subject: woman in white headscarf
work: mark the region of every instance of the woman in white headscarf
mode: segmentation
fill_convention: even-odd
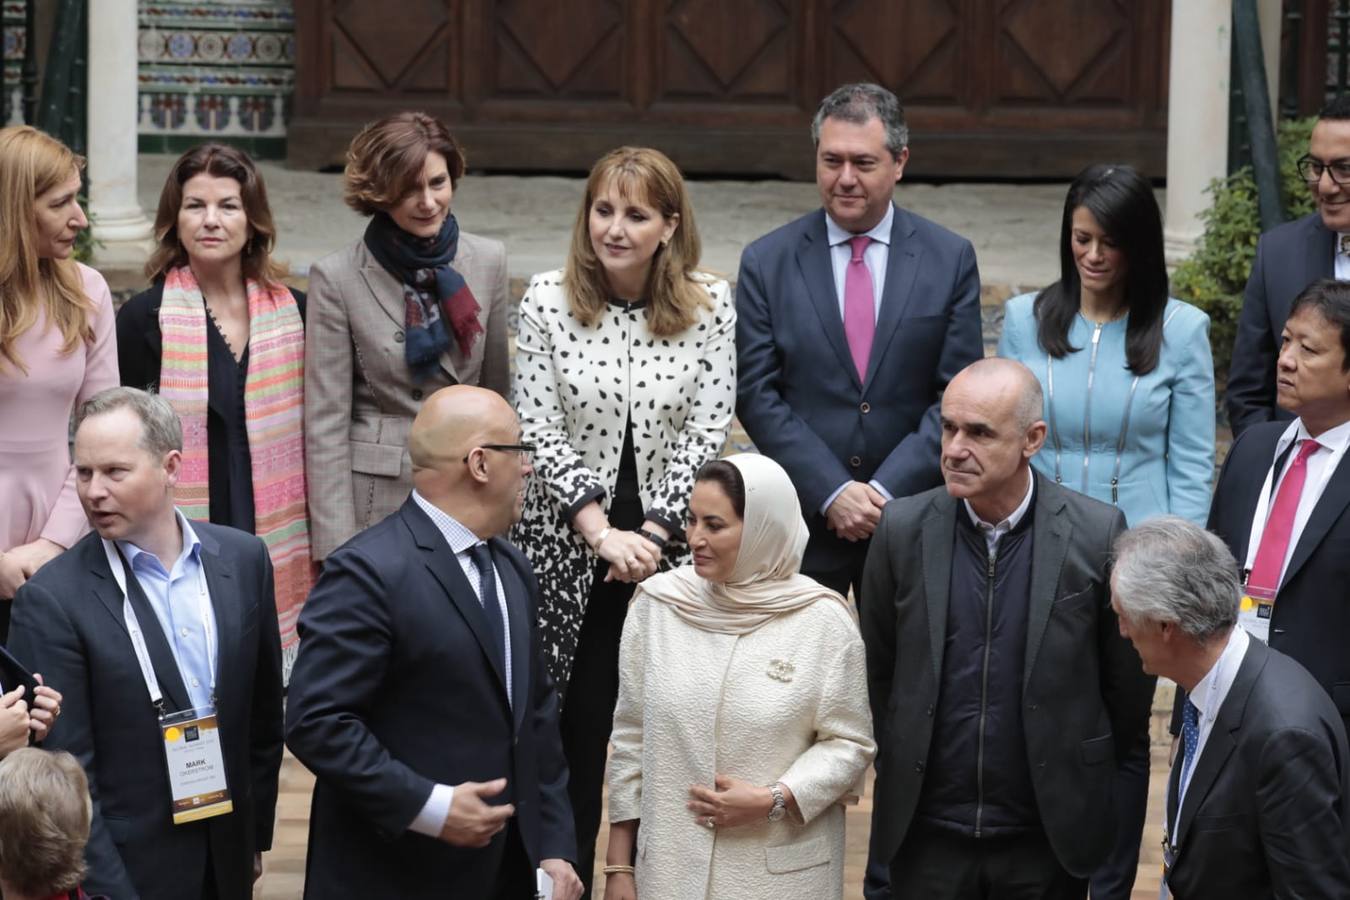
[[[697,473],[686,532],[695,563],[650,578],[639,586],[624,627],[620,652],[620,689],[612,736],[606,900],[721,900],[826,900],[843,896],[844,804],[856,801],[867,765],[875,754],[867,696],[864,650],[849,601],[798,572],[808,534],[794,488],[783,469],[765,456],[741,454],[706,464]]]

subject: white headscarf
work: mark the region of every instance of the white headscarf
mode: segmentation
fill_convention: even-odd
[[[819,600],[837,602],[853,613],[846,598],[798,572],[809,535],[795,490],[786,472],[775,461],[758,454],[735,454],[724,459],[739,471],[746,491],[741,541],[732,573],[725,582],[711,582],[696,574],[692,564],[653,576],[640,584],[638,592],[670,605],[683,620],[705,631],[741,635],[754,631],[777,616],[804,607]]]

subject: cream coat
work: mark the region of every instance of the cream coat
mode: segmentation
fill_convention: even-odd
[[[681,620],[671,607],[639,591],[625,623],[620,654],[620,691],[615,716],[609,774],[609,821],[639,820],[636,884],[640,900],[828,900],[842,897],[844,854],[844,812],[840,799],[853,790],[875,753],[867,695],[864,651],[857,626],[842,605],[825,599],[779,617],[743,636],[706,632]],[[761,784],[783,781],[795,796],[806,824],[783,820],[710,831],[696,822],[685,806],[691,784],[712,785],[717,773]]]

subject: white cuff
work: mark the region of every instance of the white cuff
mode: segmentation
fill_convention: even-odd
[[[870,486],[883,496],[884,499],[889,502],[894,499],[893,495],[881,483],[874,479],[869,482]]]
[[[411,831],[437,839],[442,832],[452,804],[454,787],[438,783],[433,788],[430,796],[417,816],[408,827]]]

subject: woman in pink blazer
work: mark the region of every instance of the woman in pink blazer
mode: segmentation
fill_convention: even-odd
[[[57,141],[29,126],[0,128],[0,587],[0,641],[7,637],[11,598],[28,577],[84,534],[88,524],[76,493],[76,477],[69,456],[69,420],[75,405],[118,382],[112,298],[101,274],[71,259],[76,235],[89,224],[78,201],[83,160]]]

